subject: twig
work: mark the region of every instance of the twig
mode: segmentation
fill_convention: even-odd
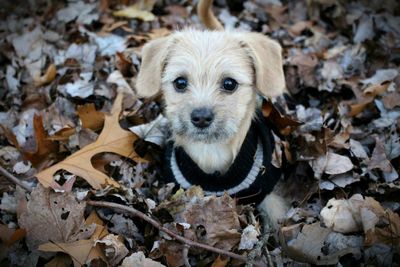
[[[184,245],[183,251],[182,251],[184,263],[185,267],[191,267],[191,266],[188,259],[188,255],[189,249],[190,247],[188,245]]]
[[[176,233],[164,227],[159,223],[153,219],[141,212],[131,207],[126,206],[115,203],[103,201],[92,201],[90,200],[86,203],[93,206],[104,207],[122,210],[128,212],[134,216],[138,217],[143,220],[149,223],[160,231],[165,233],[176,240],[191,247],[195,247],[210,251],[219,254],[223,255],[245,262],[247,261],[247,257],[217,248],[201,243],[199,243],[183,237]],[[265,266],[265,264],[259,263],[254,263],[254,266]]]
[[[0,173],[7,179],[11,182],[19,186],[29,192],[33,191],[31,190],[33,189],[29,186],[25,184],[19,179],[13,175],[4,168],[1,165],[0,168]]]

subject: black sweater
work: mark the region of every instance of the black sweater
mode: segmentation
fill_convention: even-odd
[[[215,194],[219,196],[226,191],[233,197],[237,198],[240,203],[244,204],[253,203],[258,204],[270,193],[281,176],[281,170],[275,167],[271,164],[272,154],[274,150],[274,139],[262,116],[260,111],[257,119],[253,121],[240,150],[233,163],[225,174],[218,173],[210,174],[203,172],[191,158],[187,154],[182,147],[176,147],[172,141],[167,144],[163,169],[163,178],[165,182],[173,182],[179,187],[186,189],[193,185],[200,185],[206,194]]]

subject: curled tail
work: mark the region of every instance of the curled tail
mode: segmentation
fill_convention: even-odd
[[[211,30],[223,30],[223,26],[222,25],[215,16],[213,12],[212,11],[212,6],[213,0],[200,0],[197,7],[197,12],[200,19],[205,26],[207,28]]]

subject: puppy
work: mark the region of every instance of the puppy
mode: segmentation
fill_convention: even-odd
[[[276,227],[279,219],[284,217],[287,207],[285,200],[273,191],[281,176],[279,170],[272,166],[271,157],[274,147],[273,136],[260,115],[259,106],[259,95],[266,98],[271,98],[282,94],[286,88],[282,65],[281,48],[278,43],[261,34],[235,31],[225,31],[211,11],[212,0],[200,0],[198,8],[198,13],[203,22],[210,30],[202,30],[187,29],[173,33],[169,36],[151,41],[143,47],[141,68],[136,81],[136,90],[140,97],[151,97],[161,93],[165,103],[165,115],[169,122],[172,136],[166,154],[166,179],[173,181],[183,188],[187,188],[194,184],[202,186],[206,193],[222,195],[225,191],[245,203],[254,202],[265,217]]]

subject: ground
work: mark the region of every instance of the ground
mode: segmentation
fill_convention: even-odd
[[[283,47],[284,67],[288,92],[286,97],[263,103],[263,114],[275,127],[277,144],[273,163],[283,167],[292,205],[277,234],[261,227],[261,220],[253,205],[241,206],[228,196],[204,196],[201,188],[173,191],[173,185],[158,182],[164,124],[159,114],[162,110],[161,99],[138,99],[135,94],[135,78],[140,67],[141,48],[146,42],[187,26],[202,28],[194,8],[196,1],[156,0],[49,1],[31,0],[26,2],[1,1],[0,8],[0,258],[1,266],[212,266],[308,266],[313,264],[343,266],[400,266],[400,186],[398,174],[400,170],[400,74],[400,6],[398,1],[271,0],[215,1],[214,11],[225,28],[261,32],[278,41]]]

